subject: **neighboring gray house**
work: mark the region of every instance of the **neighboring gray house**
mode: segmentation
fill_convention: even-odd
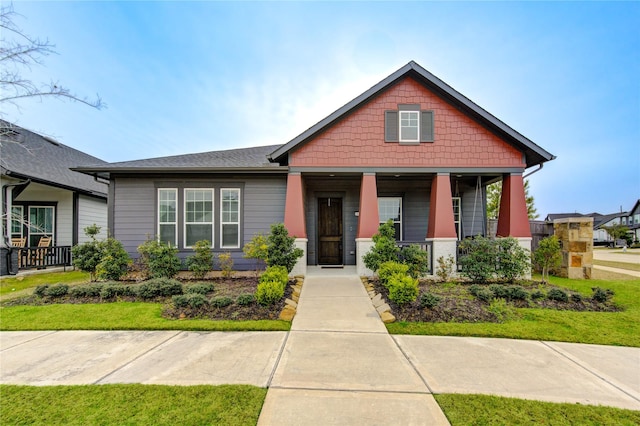
[[[108,182],[69,169],[79,164],[107,164],[101,160],[60,143],[49,137],[43,136],[0,119],[0,172],[2,212],[2,229],[0,233],[0,244],[4,247],[11,246],[11,239],[26,238],[26,246],[37,246],[41,237],[52,237],[51,247],[68,247],[88,240],[83,231],[86,226],[96,224],[102,227],[103,237],[107,235],[107,206]],[[6,219],[10,211],[12,219],[9,223]]]
[[[248,269],[253,266],[242,256],[242,247],[258,232],[268,233],[271,223],[282,222],[305,253],[293,273],[305,273],[307,265],[335,266],[355,264],[359,275],[369,274],[361,259],[373,245],[372,238],[381,222],[392,220],[401,243],[418,242],[433,258],[457,256],[456,244],[459,239],[480,234],[486,235],[486,185],[503,180],[497,235],[516,237],[522,246],[530,248],[532,239],[527,215],[523,176],[555,157],[489,113],[419,65],[412,61],[284,145],[201,153],[91,166],[83,165],[74,169],[109,181],[109,229],[132,256],[137,256],[136,247],[149,238],[158,238],[179,248],[182,259],[193,253],[192,246],[198,240],[210,240],[213,252],[232,252],[235,269]]]

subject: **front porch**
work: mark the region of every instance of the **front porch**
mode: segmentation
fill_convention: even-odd
[[[6,273],[1,275],[15,275],[21,272],[61,267],[66,271],[66,268],[72,266],[72,259],[71,246],[58,246],[42,247],[35,246],[31,247],[18,247],[2,248],[2,255],[3,271],[6,264]]]
[[[434,263],[438,258],[451,256],[457,261],[457,241],[477,235],[487,236],[486,203],[486,185],[499,179],[503,180],[502,208],[498,228],[498,236],[512,236],[520,239],[523,245],[530,244],[530,234],[521,173],[503,173],[499,171],[488,171],[482,174],[457,171],[453,173],[403,171],[395,170],[391,172],[333,172],[327,171],[291,172],[288,177],[284,221],[290,235],[295,236],[297,245],[306,252],[292,273],[304,275],[314,267],[324,267],[322,271],[330,271],[327,267],[354,266],[358,275],[371,276],[373,272],[366,269],[362,260],[373,244],[372,238],[381,223],[392,220],[396,231],[396,238],[400,247],[418,243],[428,254],[430,275],[434,275]]]

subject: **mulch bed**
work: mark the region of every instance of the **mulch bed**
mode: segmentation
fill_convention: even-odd
[[[467,323],[480,322],[501,322],[497,315],[487,310],[490,304],[479,300],[469,293],[470,283],[444,284],[422,279],[419,285],[419,295],[417,301],[399,306],[389,299],[387,288],[382,285],[379,280],[374,278],[368,280],[374,287],[376,293],[380,293],[390,307],[397,321],[416,322],[463,322]],[[561,310],[607,312],[615,312],[621,309],[611,302],[603,303],[598,303],[585,296],[581,302],[571,301],[565,303],[546,299],[519,301],[511,301],[507,304],[514,308],[524,308],[528,307]],[[438,305],[431,309],[420,307],[420,295],[426,292],[432,293],[440,298]],[[550,285],[544,286],[541,282],[529,281],[517,283],[530,292],[543,287],[547,290],[555,287]],[[575,293],[566,289],[562,289],[568,293]]]

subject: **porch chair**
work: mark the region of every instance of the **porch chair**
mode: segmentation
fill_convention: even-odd
[[[11,243],[12,247],[19,248],[24,248],[26,245],[27,238],[25,237],[21,237],[23,238],[11,238]],[[21,268],[23,263],[23,251],[19,251],[18,254],[18,268]]]
[[[52,239],[51,237],[41,237],[38,243],[38,248],[32,250],[31,257],[31,261],[33,265],[43,266],[45,256],[48,254],[47,248],[50,247]]]

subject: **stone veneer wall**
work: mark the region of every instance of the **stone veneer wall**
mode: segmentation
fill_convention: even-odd
[[[562,263],[560,269],[560,276],[572,279],[591,279],[593,259],[593,218],[575,217],[577,218],[567,218],[554,220],[554,232],[561,244],[562,256]]]

